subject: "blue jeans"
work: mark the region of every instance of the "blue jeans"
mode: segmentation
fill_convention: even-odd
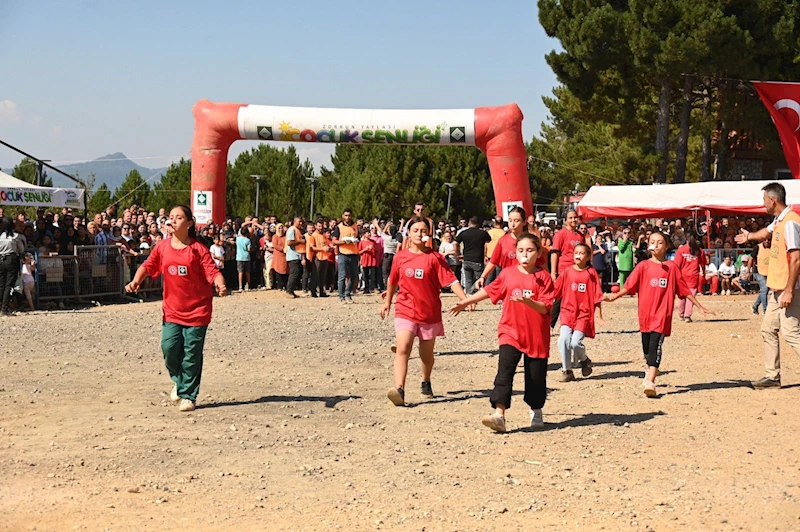
[[[585,348],[583,344],[584,333],[576,330],[574,331],[568,326],[562,324],[558,342],[558,346],[562,361],[562,370],[567,371],[578,365],[581,361],[586,359]]]
[[[753,305],[753,310],[757,312],[759,305],[761,305],[764,313],[766,313],[768,300],[767,299],[769,290],[767,286],[767,278],[757,273],[754,273],[754,277],[758,283],[760,290],[759,294],[756,300]]]
[[[352,255],[340,254],[337,256],[338,270],[338,292],[339,298],[343,300],[346,296],[351,297],[354,291],[355,284],[358,280],[358,270],[359,264],[358,255]],[[345,290],[345,279],[348,278],[347,284]]]

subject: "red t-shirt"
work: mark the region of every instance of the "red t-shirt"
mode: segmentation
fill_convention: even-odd
[[[211,286],[216,276],[220,274],[207,248],[194,239],[190,245],[182,249],[174,249],[171,245],[171,238],[157,242],[143,266],[151,277],[163,276],[163,321],[188,326],[203,326],[211,322],[213,293]]]
[[[446,287],[458,282],[451,268],[442,255],[437,252],[430,250],[424,253],[413,253],[407,248],[397,253],[394,258],[389,279],[389,283],[399,286],[395,307],[395,316],[418,323],[427,324],[435,324],[442,321],[442,314],[440,294],[442,287]]]
[[[595,338],[595,325],[594,321],[595,309],[601,302],[603,298],[601,284],[596,271],[592,267],[581,271],[571,267],[558,277],[555,287],[556,298],[562,300],[559,321],[573,330],[582,331],[587,338]]]
[[[493,251],[490,262],[503,269],[511,267],[515,267],[519,265],[516,254],[517,239],[510,233],[506,233],[499,240]],[[544,267],[547,259],[546,253],[540,253],[535,264],[540,267]]]
[[[493,304],[503,301],[502,315],[498,326],[498,337],[500,345],[511,345],[532,358],[549,358],[551,309],[554,299],[554,286],[550,275],[544,269],[538,269],[530,274],[522,272],[518,266],[503,269],[494,281],[484,288]],[[546,305],[548,313],[542,314],[522,303],[512,301],[511,297],[527,297]]]
[[[684,280],[688,286],[693,287],[697,285],[697,280],[700,272],[700,268],[706,266],[706,259],[705,254],[701,252],[699,256],[692,255],[688,244],[684,244],[677,248],[674,260],[675,264],[679,267]]]
[[[691,293],[677,265],[671,261],[658,263],[648,259],[639,263],[625,282],[625,289],[632,294],[638,293],[638,315],[641,332],[657,332],[669,336],[671,332],[672,319],[675,296],[683,298]]]
[[[577,244],[585,243],[584,237],[579,232],[563,228],[555,234],[553,239],[552,250],[559,251],[558,271],[558,275],[562,275],[567,268],[571,267],[574,263],[574,251]]]
[[[359,251],[368,250],[361,254],[360,255],[360,262],[362,267],[374,267],[378,266],[376,244],[370,240],[362,240],[359,241],[358,247]]]

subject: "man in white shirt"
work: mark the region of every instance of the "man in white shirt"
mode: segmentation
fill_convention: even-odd
[[[722,295],[730,295],[731,282],[736,274],[736,269],[731,260],[731,256],[726,256],[723,263],[719,268],[719,272],[722,284]]]

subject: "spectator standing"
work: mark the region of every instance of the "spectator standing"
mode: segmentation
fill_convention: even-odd
[[[310,284],[312,296],[317,293],[319,297],[328,297],[326,290],[326,282],[328,278],[329,255],[332,251],[324,234],[324,220],[318,219],[315,224],[315,229],[311,236],[310,243],[306,243],[314,252],[314,275],[311,280]]]
[[[767,285],[767,281],[768,267],[770,255],[770,240],[766,240],[758,244],[756,258],[756,269],[754,272],[754,276],[759,286],[759,294],[752,308],[754,314],[758,315],[758,311],[759,305],[763,307],[763,311],[766,315],[768,299],[768,293],[769,289]]]
[[[596,233],[592,247],[592,266],[597,273],[601,283],[601,287],[603,292],[607,291],[608,283],[609,285],[608,271],[606,267],[606,257],[607,251],[604,245],[604,235],[600,233]]]
[[[318,297],[317,287],[318,274],[316,268],[316,260],[315,241],[314,234],[316,230],[316,224],[308,223],[306,227],[306,233],[304,234],[305,246],[305,264],[303,276],[303,291],[310,293],[311,297]]]
[[[14,229],[15,223],[11,218],[5,217],[0,220],[0,299],[2,303],[0,307],[0,315],[6,316],[10,315],[9,303],[11,295],[11,291],[15,286],[18,275],[20,271],[20,259],[25,247],[20,235]]]
[[[341,302],[345,302],[345,298],[352,302],[352,295],[358,279],[359,260],[358,249],[359,242],[357,228],[353,221],[352,209],[344,209],[342,216],[342,222],[337,225],[332,234],[332,243],[338,247],[337,263],[338,267],[338,294]]]
[[[478,217],[473,216],[469,220],[469,224],[466,229],[457,234],[456,241],[459,245],[462,257],[462,275],[465,292],[471,294],[476,281],[483,271],[484,267],[484,261],[487,254],[487,246],[491,242],[492,238],[488,232],[483,230],[478,227],[479,222]]]
[[[387,284],[388,278],[391,271],[393,260],[399,246],[399,242],[396,238],[398,234],[396,227],[391,222],[387,222],[381,234],[384,244],[384,258],[382,264],[382,279],[385,287]]]
[[[287,230],[286,237],[286,257],[289,271],[286,292],[291,298],[296,298],[295,290],[301,287],[301,280],[303,273],[303,264],[305,261],[305,240],[302,231],[303,218],[295,217],[293,221],[293,225]]]
[[[272,249],[273,253],[272,262],[272,269],[274,273],[275,281],[275,288],[279,290],[285,290],[287,285],[288,277],[288,267],[286,251],[286,245],[285,226],[281,223],[276,224],[276,233],[272,239]]]
[[[222,271],[224,267],[224,262],[225,250],[223,245],[223,241],[221,236],[216,236],[218,237],[214,240],[214,244],[208,249],[215,264],[220,271]]]
[[[486,255],[484,258],[484,263],[489,261],[494,254],[494,250],[500,240],[506,233],[503,226],[503,220],[500,216],[496,216],[493,220],[493,226],[487,231],[490,237],[490,241],[487,245],[486,250]],[[496,268],[490,272],[486,280],[486,284],[490,283],[500,274],[500,268]]]
[[[450,231],[446,231],[443,235],[441,243],[439,247],[439,253],[446,258],[445,259],[450,266],[457,279],[461,279],[459,268],[459,247],[458,243],[454,242],[452,234]]]
[[[631,238],[631,227],[624,227],[622,230],[622,236],[617,241],[619,265],[619,277],[618,281],[620,286],[624,286],[625,281],[633,270],[634,264],[634,247]]]
[[[251,242],[248,227],[241,227],[240,234],[236,239],[236,258],[239,287],[239,291],[242,292],[245,290],[245,280],[248,288],[252,288],[251,283],[251,267],[250,263],[251,259],[250,253],[251,247]]]
[[[436,234],[433,220],[425,215],[426,204],[421,201],[415,204],[414,209],[414,213],[411,218],[418,217],[422,218],[428,223],[428,239],[423,243],[429,248],[433,249],[434,244],[433,240]],[[403,232],[404,241],[403,242],[403,249],[409,248],[410,243],[408,236],[412,222],[410,218],[404,227]]]

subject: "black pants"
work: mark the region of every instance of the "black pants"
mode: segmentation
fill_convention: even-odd
[[[500,345],[499,352],[498,368],[494,383],[494,388],[490,397],[490,401],[493,408],[499,403],[509,409],[511,405],[513,379],[521,356],[524,358],[524,370],[525,384],[524,401],[532,409],[540,409],[544,406],[546,398],[546,381],[548,360],[544,358],[533,358],[529,357],[511,345]]]
[[[363,271],[364,293],[367,294],[371,293],[374,290],[378,290],[378,267],[376,266],[374,267],[363,267]]]
[[[287,280],[288,274],[284,273],[279,273],[273,270],[272,272],[274,276],[274,288],[278,290],[285,290],[287,285]]]
[[[328,284],[328,267],[330,263],[327,259],[323,260],[315,259],[314,264],[314,278],[312,279],[312,283],[316,288],[320,296],[325,296],[326,284]]]
[[[555,326],[558,321],[559,315],[560,315],[561,299],[556,299],[553,304],[552,308],[551,321],[551,329]]]
[[[303,274],[303,268],[301,260],[288,261],[288,279],[286,289],[287,293],[294,295],[294,291],[300,288],[301,279]]]
[[[306,264],[304,269],[308,275],[307,286],[306,284],[308,290],[312,296],[316,296],[318,287],[321,291],[321,286],[318,286],[318,278],[316,264],[315,260],[306,259]]]
[[[302,288],[303,292],[309,291],[310,287],[309,284],[311,277],[311,268],[313,268],[313,261],[309,261],[308,258],[304,267],[301,263],[302,269]]]
[[[643,352],[648,365],[659,368],[662,356],[662,345],[665,337],[662,333],[654,332],[641,332]]]
[[[19,254],[13,253],[0,256],[0,292],[2,295],[2,304],[0,307],[0,312],[9,312],[9,303],[11,295],[11,291],[15,286],[20,269]]]
[[[382,278],[384,287],[388,285],[388,278],[391,272],[392,263],[393,265],[394,254],[385,254],[383,259],[382,266]]]

